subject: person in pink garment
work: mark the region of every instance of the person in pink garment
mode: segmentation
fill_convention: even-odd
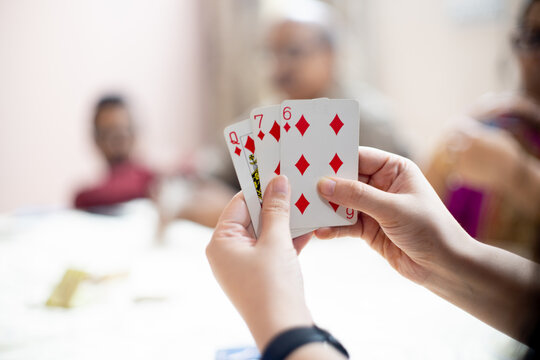
[[[135,132],[133,122],[125,101],[120,96],[107,96],[100,99],[96,105],[93,123],[94,127],[94,137],[96,145],[108,166],[108,174],[101,182],[93,186],[83,189],[77,193],[74,199],[74,206],[79,209],[93,209],[113,205],[135,199],[149,197],[151,185],[155,178],[155,173],[134,160],[132,154],[135,141]]]
[[[540,0],[529,0],[524,2],[524,6],[511,42],[520,72],[520,90],[499,94],[485,95],[470,112],[469,120],[457,125],[455,131],[447,132],[444,140],[438,145],[426,170],[426,176],[452,214],[471,236],[483,242],[502,247],[533,259],[540,260],[540,189],[527,177],[525,168],[540,168]]]

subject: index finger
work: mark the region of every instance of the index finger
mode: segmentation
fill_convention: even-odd
[[[369,147],[359,146],[358,151],[358,176],[371,176],[378,172],[382,167],[394,158],[399,158],[399,156],[385,151],[374,148]]]

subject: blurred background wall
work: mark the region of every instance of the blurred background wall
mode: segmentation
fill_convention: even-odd
[[[399,126],[409,141],[414,158],[421,161],[426,159],[438,137],[442,136],[445,123],[466,112],[481,95],[487,92],[515,89],[517,78],[510,45],[510,33],[515,26],[517,13],[522,2],[518,0],[412,0],[408,1],[368,0],[367,11],[370,15],[367,19],[371,30],[368,44],[371,74],[368,78],[392,101]]]
[[[0,0],[0,212],[30,205],[67,205],[75,187],[100,176],[102,169],[93,149],[89,129],[92,104],[98,95],[109,90],[125,92],[132,101],[141,129],[140,156],[158,170],[172,169],[197,148],[222,145],[222,129],[270,94],[264,61],[261,52],[262,28],[269,13],[288,1],[284,0],[110,0],[83,1],[49,0],[40,2]],[[343,21],[341,44],[342,80],[348,84],[368,83],[385,95],[392,107],[397,128],[409,144],[413,158],[421,162],[427,158],[435,142],[453,116],[461,114],[483,93],[515,88],[516,76],[509,46],[509,33],[513,26],[520,0],[336,0],[327,2],[335,6]]]
[[[101,176],[103,168],[94,150],[91,135],[92,108],[98,96],[109,91],[125,93],[131,101],[141,132],[139,153],[146,162],[159,169],[168,168],[196,146],[200,137],[199,129],[200,111],[198,18],[196,0],[113,0],[71,1],[67,0],[19,1],[0,0],[0,211],[31,205],[65,205],[70,203],[73,192],[76,188]]]
[[[391,106],[398,130],[408,142],[413,158],[421,162],[428,156],[437,139],[444,133],[444,125],[453,120],[455,116],[465,113],[478,97],[487,92],[514,89],[517,81],[510,45],[510,33],[514,27],[521,0],[409,0],[405,1],[379,0],[327,0],[335,8],[341,21],[339,31],[340,71],[341,81],[354,90],[356,83],[365,82],[383,94]],[[204,18],[215,17],[211,22],[215,29],[210,36],[218,48],[211,50],[220,57],[207,57],[211,69],[219,68],[218,76],[210,80],[210,102],[216,101],[215,114],[210,118],[218,128],[230,123],[250,105],[269,95],[260,42],[264,40],[264,29],[272,13],[285,6],[288,0],[202,0],[205,4]],[[213,65],[211,59],[227,60]]]

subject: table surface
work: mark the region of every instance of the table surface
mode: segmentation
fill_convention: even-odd
[[[127,214],[117,217],[100,216],[70,210],[0,216],[0,359],[213,359],[217,349],[254,344],[248,330],[213,278],[204,254],[204,249],[211,236],[211,230],[186,221],[179,221],[168,228],[163,246],[153,241],[157,217],[149,203],[140,201],[129,204]],[[312,240],[300,257],[305,281],[306,298],[315,320],[320,326],[329,329],[349,350],[353,359],[511,359],[520,348],[519,344],[419,286],[401,277],[360,239],[347,238],[329,241]],[[44,307],[45,301],[68,268],[80,269],[94,274],[127,273],[126,277],[96,286],[84,305],[69,309]]]

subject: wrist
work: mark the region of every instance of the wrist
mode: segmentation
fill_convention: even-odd
[[[349,354],[343,345],[332,335],[327,331],[314,325],[312,326],[307,326],[291,328],[280,333],[272,339],[262,353],[262,360],[277,360],[299,358],[305,359],[308,358],[312,359],[315,353],[314,349],[306,352],[301,349],[306,348],[311,344],[317,344],[330,347],[334,349],[334,353],[329,353],[324,356],[318,355],[317,358],[325,359],[336,358],[349,358]],[[306,356],[311,352],[312,356]]]
[[[259,349],[262,351],[275,336],[284,331],[295,327],[312,326],[314,325],[311,315],[305,303],[302,307],[290,307],[285,311],[274,311],[261,309],[250,318],[244,317],[247,324]]]
[[[444,298],[447,298],[447,293],[453,293],[464,286],[462,272],[466,265],[474,261],[473,256],[479,251],[476,249],[478,241],[472,238],[453,218],[448,227],[441,229],[440,234],[440,249],[432,260],[429,270],[429,275],[422,285],[431,291]]]

